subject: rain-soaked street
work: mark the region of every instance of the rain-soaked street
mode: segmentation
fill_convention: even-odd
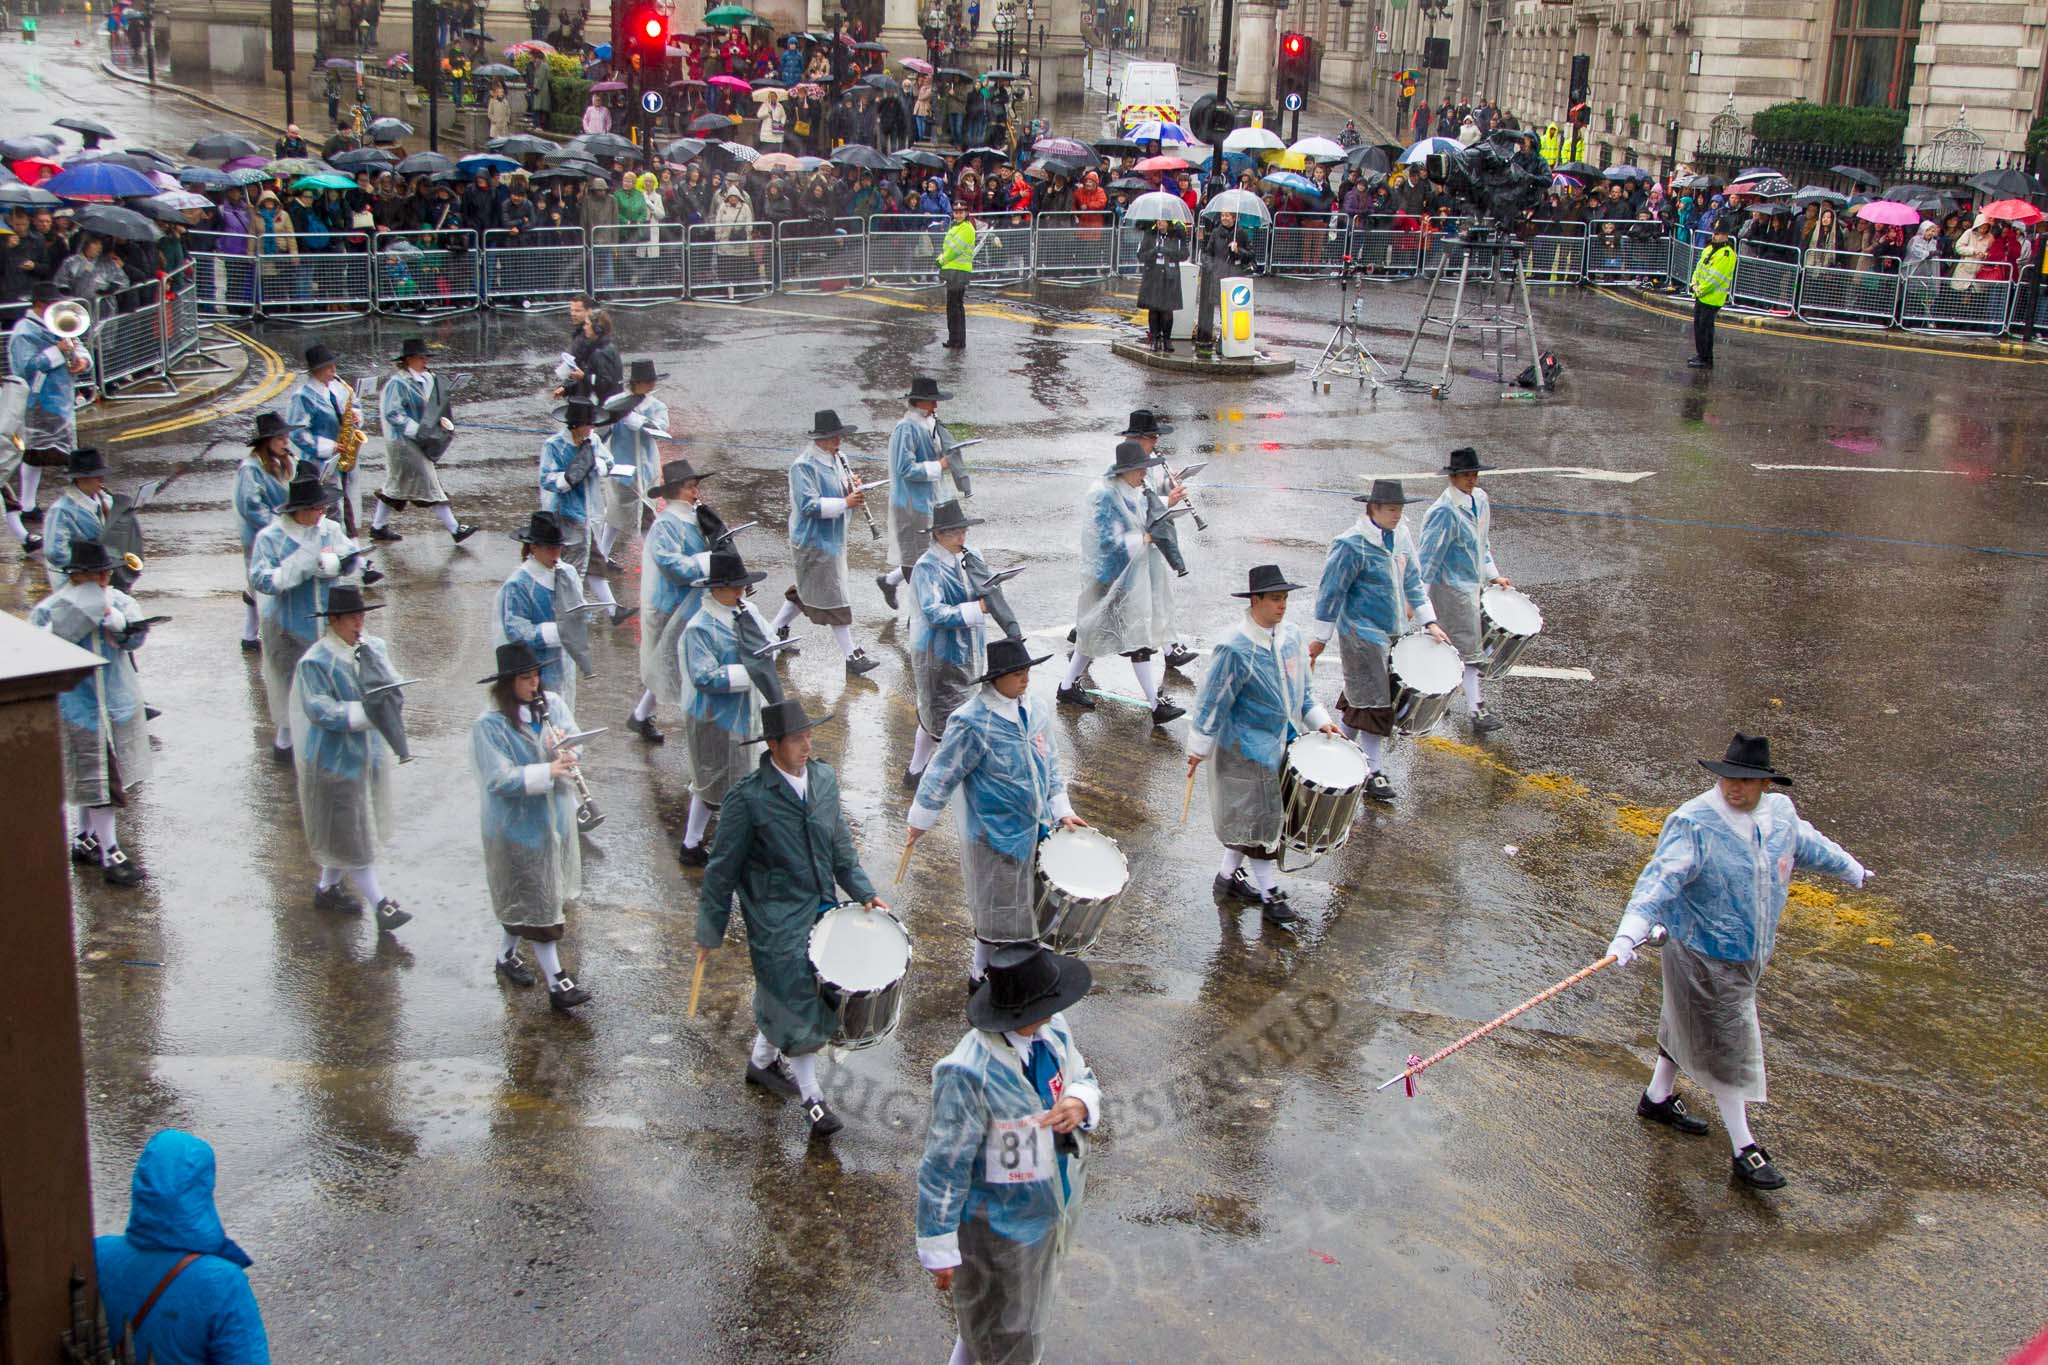
[[[1010,595],[1041,653],[1062,645],[1077,591],[1078,504],[1134,406],[1168,416],[1174,462],[1209,460],[1179,611],[1202,646],[1234,624],[1247,568],[1267,561],[1310,583],[1368,477],[1396,473],[1433,498],[1446,451],[1470,443],[1491,461],[1498,559],[1547,617],[1523,664],[1572,673],[1493,685],[1506,730],[1474,743],[1460,715],[1391,751],[1398,803],[1367,809],[1347,846],[1292,880],[1300,933],[1216,905],[1205,795],[1180,823],[1186,721],[1155,731],[1136,704],[1055,715],[1077,811],[1122,843],[1133,880],[1093,957],[1097,989],[1068,1016],[1105,1090],[1105,1116],[1052,1360],[1996,1359],[2041,1328],[2048,1269],[2048,1164],[2037,1136],[2048,1073],[2042,774],[2048,740],[2034,641],[2048,604],[2040,356],[2024,363],[1723,330],[1719,371],[1688,373],[1685,323],[1592,293],[1540,299],[1539,319],[1566,366],[1553,400],[1509,403],[1471,377],[1444,404],[1400,392],[1311,394],[1305,370],[1331,329],[1331,285],[1261,282],[1262,330],[1303,372],[1239,385],[1164,375],[1111,356],[1131,304],[1086,288],[978,296],[965,358],[943,351],[935,296],[870,292],[620,311],[621,351],[657,360],[678,446],[698,465],[771,599],[789,582],[784,473],[815,408],[836,408],[877,457],[912,375],[934,373],[955,395],[940,414],[975,446],[974,541],[994,564],[1025,566]],[[455,380],[461,433],[442,469],[459,513],[489,529],[457,550],[418,510],[402,515],[372,626],[414,678],[384,887],[418,917],[394,937],[316,910],[290,773],[270,763],[258,662],[238,651],[241,574],[228,492],[264,379],[316,338],[339,351],[344,377],[383,373],[412,326],[393,321],[256,333],[274,351],[224,407],[108,447],[122,483],[191,465],[150,518],[142,603],[172,617],[142,652],[158,765],[122,830],[151,879],[136,891],[76,880],[99,1230],[122,1227],[133,1157],[157,1128],[184,1126],[217,1146],[224,1221],[257,1261],[251,1274],[279,1361],[943,1360],[954,1328],[913,1251],[915,1179],[932,1064],[959,1038],[968,931],[949,819],[894,886],[914,717],[906,624],[870,585],[883,552],[854,528],[855,634],[884,666],[849,683],[822,629],[784,667],[841,779],[864,864],[916,935],[907,1011],[893,1040],[823,1067],[846,1130],[813,1145],[795,1108],[743,1086],[752,979],[735,930],[686,1020],[697,882],[674,858],[687,800],[678,734],[656,749],[623,729],[639,687],[634,626],[597,629],[597,672],[580,694],[592,790],[607,814],[563,950],[595,1001],[567,1018],[497,979],[466,741],[491,658],[489,608],[530,508],[563,315],[500,313],[425,326],[437,370]],[[1739,728],[1771,735],[1803,813],[1877,872],[1870,890],[1797,885],[1761,996],[1773,1101],[1751,1117],[1792,1184],[1766,1197],[1732,1187],[1723,1138],[1682,1139],[1632,1114],[1655,1045],[1655,963],[1605,972],[1426,1075],[1414,1100],[1375,1084],[1600,954],[1664,812],[1707,785],[1696,765]],[[42,573],[0,551],[0,603],[26,611]],[[1413,317],[1415,285],[1368,295],[1375,325]],[[1098,687],[1133,694],[1128,667],[1098,662]],[[1050,709],[1057,665],[1044,666],[1031,695]],[[1189,705],[1201,664],[1167,690]]]

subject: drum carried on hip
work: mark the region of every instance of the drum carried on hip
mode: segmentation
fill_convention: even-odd
[[[870,1047],[885,1041],[897,1027],[904,1001],[904,985],[913,951],[908,931],[893,913],[848,903],[836,906],[819,917],[809,937],[808,955],[821,998],[838,1020],[832,1046],[850,1050]]]
[[[1283,843],[1285,848],[1309,855],[1310,861],[1346,843],[1369,775],[1364,757],[1354,743],[1321,732],[1303,735],[1288,746],[1282,767],[1281,798],[1283,813]]]
[[[1540,608],[1524,593],[1517,589],[1488,585],[1481,594],[1482,660],[1478,666],[1483,677],[1491,680],[1506,674],[1529,644],[1542,631],[1543,619]]]
[[[1396,727],[1406,734],[1417,734],[1427,731],[1445,714],[1462,685],[1464,664],[1456,648],[1419,631],[1401,637],[1392,647],[1388,671]]]
[[[1129,882],[1128,861],[1114,840],[1092,828],[1055,830],[1038,845],[1034,875],[1037,889],[1034,912],[1038,941],[1057,953],[1082,955],[1098,941],[1110,912]]]

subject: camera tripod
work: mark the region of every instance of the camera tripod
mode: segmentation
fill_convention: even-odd
[[[1539,393],[1551,388],[1540,361],[1541,349],[1529,296],[1522,242],[1491,225],[1469,228],[1463,237],[1444,239],[1444,258],[1432,273],[1423,306],[1395,383],[1407,390],[1445,399],[1453,381],[1454,355],[1460,331],[1476,334],[1482,361],[1490,352],[1495,362],[1497,380],[1504,390],[1509,386],[1510,360],[1519,372],[1526,342],[1528,364],[1534,369]],[[1422,340],[1433,329],[1441,329],[1444,350],[1435,381],[1411,376]],[[1439,295],[1447,278],[1456,280],[1448,314],[1437,312]]]
[[[1338,316],[1336,328],[1310,373],[1312,392],[1318,385],[1326,395],[1334,379],[1356,379],[1362,389],[1370,381],[1375,398],[1379,387],[1391,377],[1385,366],[1375,357],[1365,343],[1358,316],[1364,300],[1350,298],[1357,272],[1352,257],[1346,256],[1339,276],[1340,288]]]

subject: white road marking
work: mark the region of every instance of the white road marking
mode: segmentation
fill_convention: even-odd
[[[1655,471],[1613,471],[1581,466],[1546,466],[1542,467],[1514,467],[1487,470],[1482,478],[1488,479],[1515,474],[1549,474],[1581,480],[1631,484],[1653,476]],[[1434,471],[1405,470],[1357,475],[1361,484],[1376,479],[1413,479],[1435,477]]]
[[[1552,680],[1590,682],[1595,679],[1590,670],[1578,667],[1550,667],[1515,665],[1508,670],[1508,676]]]
[[[1826,464],[1752,463],[1752,468],[1759,471],[1836,472],[1850,472],[1868,474],[1907,474],[2005,478],[2036,485],[2048,484],[2048,480],[2044,480],[1994,471],[1981,471],[1945,468],[1856,466]]]

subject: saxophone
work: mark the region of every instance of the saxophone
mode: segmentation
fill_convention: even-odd
[[[367,437],[360,427],[355,399],[355,390],[344,382],[342,386],[347,395],[336,440],[337,471],[342,474],[350,473],[355,468],[360,450]]]

